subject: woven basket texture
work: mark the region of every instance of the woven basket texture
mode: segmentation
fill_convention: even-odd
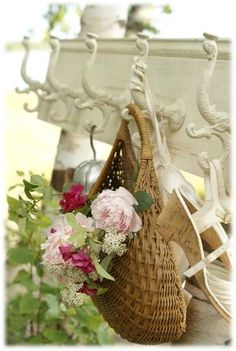
[[[136,162],[132,147],[127,121],[123,120],[109,157],[96,183],[90,193],[90,197],[106,188],[114,190],[122,186],[131,191],[145,191],[153,197],[154,203],[147,211],[139,212],[143,224],[141,229],[128,245],[128,251],[123,256],[114,258],[112,267],[110,272],[116,281],[103,280],[102,285],[108,288],[106,292],[91,298],[104,318],[113,329],[123,338],[131,342],[141,344],[157,344],[177,340],[185,330],[186,322],[186,307],[179,274],[174,255],[172,244],[164,242],[158,232],[156,221],[163,205],[161,200],[157,177],[154,169],[152,153],[148,131],[145,119],[137,105],[131,104],[128,107],[130,113],[134,118],[138,128],[141,139],[141,150],[138,175],[134,190],[132,186],[132,175]]]

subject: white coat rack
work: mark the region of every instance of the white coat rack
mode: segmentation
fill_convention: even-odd
[[[86,39],[62,40],[52,37],[50,41],[51,52],[46,81],[40,82],[31,78],[27,68],[31,48],[29,38],[24,38],[25,55],[22,64],[21,75],[27,86],[26,90],[16,90],[21,93],[35,92],[38,102],[36,106],[24,106],[27,112],[38,112],[38,118],[61,127],[66,130],[83,133],[84,129],[88,130],[93,121],[89,111],[93,111],[92,118],[99,115],[96,121],[97,129],[95,138],[105,142],[112,143],[119,124],[120,114],[122,110],[132,98],[139,105],[141,109],[145,111],[145,98],[138,99],[141,92],[138,87],[140,75],[145,74],[148,78],[154,107],[161,134],[165,130],[165,136],[173,164],[178,168],[203,177],[204,170],[203,161],[197,161],[199,153],[202,160],[208,153],[208,158],[220,158],[225,178],[225,189],[230,193],[229,166],[228,162],[230,146],[229,137],[230,121],[228,112],[219,112],[210,104],[211,100],[221,107],[221,111],[229,111],[229,74],[230,44],[228,40],[218,40],[218,46],[216,42],[216,37],[205,34],[204,40],[167,40],[149,39],[140,34],[136,42],[132,39],[97,39],[95,34],[88,33]],[[138,73],[131,72],[133,65]],[[132,90],[131,85],[136,83],[136,88]],[[199,78],[202,74],[202,79],[199,84]],[[220,84],[215,83],[220,79]],[[206,121],[207,127],[203,126]],[[100,110],[99,114],[94,112]]]

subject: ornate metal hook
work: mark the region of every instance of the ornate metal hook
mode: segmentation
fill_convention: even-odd
[[[108,121],[110,114],[116,109],[120,111],[128,104],[129,99],[127,95],[123,94],[119,97],[114,97],[110,94],[102,90],[98,90],[94,85],[91,85],[89,78],[95,62],[97,53],[97,35],[92,33],[87,33],[87,36],[85,42],[86,45],[89,50],[90,55],[86,63],[82,79],[82,86],[88,98],[84,99],[78,96],[74,101],[77,108],[82,109],[89,109],[98,108],[102,112],[103,116],[103,120],[100,126],[97,126],[95,133],[103,132]],[[89,132],[91,127],[91,123],[84,122],[84,128]]]
[[[164,203],[166,202],[173,189],[182,186],[186,195],[194,201],[197,202],[194,188],[183,176],[179,170],[172,164],[170,152],[168,147],[163,122],[164,118],[168,119],[169,127],[173,130],[179,129],[182,124],[185,117],[185,107],[183,110],[183,104],[179,104],[177,99],[174,104],[167,106],[159,106],[154,104],[151,92],[147,80],[146,73],[147,65],[145,64],[148,54],[148,46],[147,37],[138,32],[136,46],[140,51],[140,55],[134,59],[135,63],[132,69],[133,74],[130,86],[132,96],[134,100],[145,114],[147,114],[152,124],[151,135],[151,140],[153,147],[153,152],[155,168],[159,176],[161,189]],[[137,138],[137,134],[135,133],[132,137],[132,141],[138,148],[139,144]],[[159,115],[160,122],[156,119]]]
[[[223,168],[225,162],[229,155],[230,151],[230,132],[231,128],[230,123],[230,115],[226,112],[216,111],[215,105],[211,105],[210,102],[209,95],[212,77],[214,73],[217,57],[217,36],[206,33],[202,33],[205,38],[202,45],[207,55],[208,62],[204,71],[198,88],[197,97],[197,105],[201,115],[209,124],[199,129],[196,128],[195,124],[191,123],[186,129],[187,134],[192,138],[201,138],[205,137],[210,139],[213,135],[220,139],[223,147],[223,153],[219,159]],[[200,167],[204,170],[209,170],[209,162],[210,158],[207,152],[202,152],[198,159]]]
[[[149,46],[147,40],[150,37],[141,33],[137,34],[136,46],[139,51],[139,56],[134,57],[134,64],[132,67],[132,72],[133,74],[131,79],[130,86],[131,94],[135,102],[140,108],[143,112],[150,120],[153,126],[152,130],[156,132],[151,133],[151,140],[154,145],[158,145],[156,151],[158,155],[154,159],[158,159],[160,163],[164,162],[166,154],[161,135],[160,127],[156,117],[155,105],[154,104],[153,99],[146,75],[146,71],[147,67],[146,62],[148,55],[149,50]],[[133,142],[138,148],[140,145],[139,138],[137,138],[136,132],[132,137]]]
[[[135,65],[131,68],[134,74],[131,80],[131,88],[133,91],[133,97],[135,101],[140,107],[144,111],[148,110],[147,109],[146,99],[138,92],[144,93],[144,87],[142,83],[147,68],[146,62],[148,55],[149,48],[147,40],[149,36],[142,33],[137,33],[136,47],[138,48],[139,52],[139,57],[135,57]],[[154,106],[157,118],[160,122],[160,129],[167,120],[168,126],[172,132],[177,131],[182,125],[185,119],[186,113],[185,102],[181,99],[176,99],[173,103],[169,105],[156,103],[154,102]]]
[[[63,114],[59,118],[58,113],[55,108],[51,108],[49,114],[52,121],[58,122],[67,121],[68,117],[71,112],[73,105],[71,99],[77,98],[84,93],[80,90],[76,90],[72,88],[65,84],[61,84],[56,77],[56,72],[55,72],[58,59],[60,52],[60,41],[55,37],[51,37],[50,41],[50,45],[52,49],[51,58],[48,71],[48,81],[53,90],[47,95],[43,97],[44,100],[49,101],[53,101],[55,102],[62,101],[64,105],[65,109]]]
[[[19,94],[25,93],[30,94],[28,93],[33,92],[36,94],[37,98],[37,102],[36,106],[32,107],[30,107],[28,103],[23,104],[24,109],[28,112],[34,112],[39,110],[39,105],[41,100],[44,96],[44,94],[49,94],[51,90],[50,86],[47,82],[43,83],[33,79],[28,75],[27,70],[27,64],[29,59],[30,49],[30,38],[28,37],[24,37],[22,43],[25,49],[25,54],[22,62],[21,69],[21,75],[23,79],[28,85],[28,87],[22,90],[17,87],[16,89],[15,89],[17,93],[21,93]]]

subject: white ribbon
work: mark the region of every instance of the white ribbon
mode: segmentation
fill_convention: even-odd
[[[229,239],[227,242],[226,242],[217,249],[203,259],[193,266],[187,270],[183,273],[186,277],[190,278],[212,262],[214,261],[224,253],[229,247],[231,243]]]

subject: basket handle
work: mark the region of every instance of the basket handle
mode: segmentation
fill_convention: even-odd
[[[129,104],[127,107],[129,111],[129,114],[132,115],[135,120],[136,124],[137,125],[141,140],[141,153],[140,158],[144,160],[145,159],[153,159],[152,153],[152,149],[150,141],[150,138],[147,126],[147,123],[144,116],[139,107],[135,104]]]

